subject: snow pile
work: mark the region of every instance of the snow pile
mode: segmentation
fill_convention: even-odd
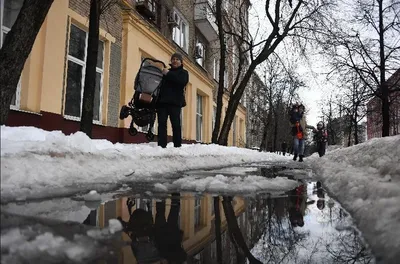
[[[217,174],[214,176],[203,177],[189,176],[178,179],[171,183],[166,183],[162,184],[158,183],[155,186],[157,190],[164,191],[179,190],[215,193],[252,194],[263,192],[280,192],[290,190],[298,186],[298,182],[294,180],[290,180],[286,178],[273,178],[271,179],[260,176],[249,175],[244,177],[230,176],[228,177],[221,174]]]
[[[170,143],[166,149],[159,148],[156,143],[138,144],[114,144],[105,140],[92,140],[82,133],[78,132],[67,136],[58,131],[51,132],[31,127],[11,127],[1,126],[1,198],[3,202],[18,199],[21,195],[24,199],[49,197],[72,194],[78,191],[88,191],[100,188],[104,191],[112,188],[124,181],[130,181],[157,175],[167,177],[171,174],[187,170],[208,168],[253,162],[270,161],[288,161],[288,158],[271,153],[262,153],[252,150],[240,148],[198,144],[184,145],[180,148],[173,148]]]
[[[400,257],[400,159],[400,136],[395,136],[369,140],[364,143],[351,147],[331,151],[321,158],[309,158],[316,175],[347,210],[351,213],[360,229],[371,246],[376,256],[385,259],[386,263],[396,263]]]
[[[18,263],[39,263],[34,260],[45,259],[45,255],[53,260],[63,262],[67,260],[70,262],[81,262],[92,254],[94,250],[93,243],[90,243],[90,240],[84,240],[79,238],[79,236],[75,236],[74,240],[70,241],[63,237],[55,235],[49,232],[35,235],[31,234],[33,232],[28,228],[13,228],[1,234],[2,263],[15,263],[16,259],[19,259]],[[3,252],[7,252],[9,254],[3,254]]]

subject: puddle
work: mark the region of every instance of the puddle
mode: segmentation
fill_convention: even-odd
[[[82,200],[75,197],[23,203],[23,204],[12,203],[2,206],[2,257],[10,263],[100,263],[185,263],[237,263],[246,263],[247,259],[252,259],[252,263],[375,263],[374,258],[366,248],[350,217],[337,202],[330,198],[318,183],[303,179],[298,187],[281,192],[273,192],[250,196],[242,195],[221,195],[183,191],[170,193],[153,193],[133,190],[101,195],[106,202]],[[240,171],[236,169],[222,169],[217,172],[226,175],[245,176],[257,173],[269,178],[286,177],[296,173],[296,168],[268,168],[246,167]],[[208,177],[217,171],[190,172],[191,176]],[[117,217],[123,226],[123,232],[118,232]],[[28,215],[41,218],[22,217],[8,214]],[[304,179],[308,174],[303,172]]]

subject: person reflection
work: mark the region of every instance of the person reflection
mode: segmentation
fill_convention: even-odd
[[[303,217],[305,212],[306,204],[306,195],[305,197],[306,188],[304,184],[303,184],[294,189],[294,190],[290,191],[289,196],[289,219],[292,226],[293,227],[303,227],[304,225],[304,221]]]
[[[324,189],[323,191],[321,182],[318,181],[316,184],[317,190],[317,196],[319,199],[317,201],[317,207],[319,210],[323,210],[325,207],[325,200]]]
[[[123,227],[123,231],[130,237],[131,241],[131,248],[134,255],[138,264],[145,263],[158,263],[161,259],[159,252],[155,244],[154,239],[154,233],[153,218],[151,212],[138,208],[132,212],[132,208],[136,203],[129,198],[126,203],[130,217],[128,222],[123,221],[121,217],[118,217],[118,219],[121,223]]]
[[[179,227],[180,197],[180,193],[172,193],[171,200],[171,205],[167,220],[165,217],[165,200],[159,201],[156,202],[156,212],[154,228],[155,238],[156,245],[160,252],[160,255],[168,261],[168,263],[183,263],[187,260],[187,255],[183,248],[182,244],[183,236],[183,231]]]
[[[118,218],[123,226],[124,232],[128,234],[132,241],[131,246],[132,251],[138,263],[159,263],[166,260],[168,263],[175,264],[183,263],[187,259],[187,255],[182,246],[183,232],[179,227],[180,197],[180,193],[173,193],[171,199],[171,207],[167,219],[165,218],[166,208],[165,200],[156,201],[156,212],[154,224],[151,212],[139,208],[131,212],[135,202],[128,198],[126,203],[130,217],[128,222],[123,221],[121,217]]]

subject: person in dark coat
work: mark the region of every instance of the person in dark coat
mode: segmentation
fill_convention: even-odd
[[[157,104],[158,126],[158,145],[165,149],[167,145],[167,120],[169,116],[172,127],[174,147],[181,147],[182,142],[181,127],[181,108],[185,106],[185,88],[188,82],[189,76],[188,72],[183,67],[183,59],[182,55],[178,53],[174,53],[171,57],[170,69],[164,68],[162,71],[164,76]]]
[[[317,145],[317,149],[319,156],[320,157],[324,156],[326,151],[327,133],[323,122],[318,122],[316,130],[314,127],[313,131],[314,135],[314,139]]]
[[[287,145],[286,141],[283,141],[281,144],[282,155],[285,156],[287,149]]]

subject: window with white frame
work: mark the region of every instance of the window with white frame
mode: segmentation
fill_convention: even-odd
[[[176,10],[174,10],[173,13],[174,19],[177,24],[177,26],[173,28],[172,37],[174,42],[178,44],[185,52],[188,52],[189,32],[188,22],[184,19],[183,15],[182,15]]]
[[[205,61],[205,45],[203,43],[199,42],[197,42],[195,49],[195,58],[197,63],[203,67],[206,65],[204,65]]]
[[[16,20],[16,19],[23,4],[24,0],[2,0],[0,3],[0,20],[1,24],[0,45],[0,49],[2,46],[5,38],[7,34],[11,29]],[[19,79],[16,92],[13,97],[11,103],[11,108],[19,108],[20,104],[21,82]]]
[[[201,95],[197,94],[197,98],[196,117],[196,141],[199,141],[199,143],[202,139],[203,121],[203,98]]]
[[[71,23],[69,42],[68,62],[67,79],[65,99],[64,115],[73,119],[80,119],[82,110],[82,102],[83,96],[86,65],[86,53],[87,49],[88,33]],[[94,121],[101,121],[102,98],[103,84],[103,74],[104,42],[99,41],[98,55],[96,69],[96,80],[94,97],[93,118]]]
[[[214,58],[213,61],[213,78],[216,80],[218,80],[218,74],[219,76],[218,70],[219,66],[218,68],[218,62],[216,58]]]
[[[236,139],[237,135],[236,122],[237,117],[235,116],[233,121],[232,128],[233,133],[232,140],[232,145],[235,146],[236,146]]]

